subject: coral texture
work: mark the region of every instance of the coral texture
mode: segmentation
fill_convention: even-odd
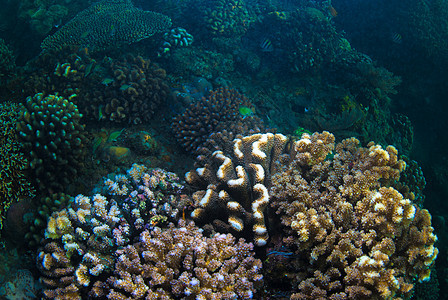
[[[79,122],[82,116],[75,105],[68,99],[55,95],[44,96],[40,93],[26,99],[26,109],[23,113],[20,120],[17,125],[19,136],[23,143],[25,151],[29,151],[30,159],[29,166],[34,174],[33,178],[36,182],[38,189],[43,190],[52,189],[57,192],[72,179],[79,172],[83,162],[84,154],[84,148],[86,140],[84,130],[84,126]]]
[[[32,197],[35,191],[25,175],[25,169],[27,168],[28,162],[23,153],[23,146],[19,141],[17,136],[16,125],[19,119],[22,107],[17,104],[9,102],[5,102],[0,105],[0,128],[2,133],[0,137],[0,200],[0,230],[3,226],[3,220],[6,216],[7,210],[14,201],[18,201],[27,197]]]
[[[210,238],[204,237],[201,230],[192,223],[187,223],[181,220],[177,228],[172,225],[166,230],[157,227],[151,231],[146,230],[140,234],[140,238],[138,242],[117,251],[118,257],[113,276],[109,277],[106,286],[103,282],[95,284],[96,290],[95,296],[104,296],[107,292],[107,298],[112,299],[249,299],[254,297],[256,290],[262,286],[261,261],[254,258],[253,245],[246,243],[241,238],[237,243],[231,234],[216,234]]]
[[[203,166],[191,171],[186,174],[186,181],[197,190],[193,195],[195,209],[191,214],[192,218],[205,222],[213,222],[215,218],[225,222],[232,232],[252,236],[256,245],[261,246],[266,245],[268,238],[268,234],[265,221],[265,210],[269,203],[270,199],[268,191],[273,170],[273,164],[282,153],[286,150],[289,140],[285,135],[268,133],[269,134],[257,134],[234,140],[232,153],[225,153],[216,150]]]
[[[41,47],[46,50],[51,49],[60,49],[66,46],[82,46],[87,47],[92,51],[105,49],[114,47],[124,44],[130,44],[141,40],[163,31],[171,26],[171,21],[169,17],[156,12],[145,11],[135,8],[130,0],[103,0],[93,5],[81,12],[54,34],[49,36],[42,42]]]
[[[3,39],[0,39],[0,79],[11,77],[11,76],[15,71],[16,64],[15,63],[15,57],[12,50],[9,48]]]
[[[221,131],[226,129],[236,131],[233,133],[250,134],[251,129],[256,130],[258,124],[260,124],[259,120],[256,118],[242,116],[238,110],[242,107],[253,107],[249,100],[243,95],[232,89],[222,88],[210,92],[209,96],[205,97],[198,101],[192,102],[185,112],[175,117],[173,120],[172,128],[176,138],[186,151],[197,151],[198,147],[203,146],[206,141],[212,133]]]
[[[294,143],[295,155],[280,157],[277,173],[272,176],[272,186],[270,190],[271,205],[275,207],[287,234],[283,241],[295,255],[290,264],[295,266],[294,284],[298,291],[291,299],[314,299],[318,298],[339,299],[397,299],[411,296],[414,278],[420,281],[429,280],[430,270],[439,251],[433,246],[437,239],[431,226],[431,217],[427,210],[419,208],[390,185],[398,180],[400,173],[405,167],[405,163],[397,158],[397,150],[390,145],[385,149],[378,145],[371,143],[365,148],[359,146],[359,141],[354,138],[343,140],[334,147],[334,137],[327,132],[320,134],[303,134],[301,139]]]
[[[178,183],[178,178],[174,174],[159,169],[149,170],[144,166],[135,164],[126,174],[119,174],[105,180],[100,189],[106,196],[97,194],[92,197],[78,195],[70,207],[53,213],[48,222],[42,247],[38,251],[37,264],[41,274],[41,280],[44,285],[44,297],[51,299],[85,299],[97,281],[105,279],[111,274],[117,258],[116,251],[120,248],[130,245],[139,234],[147,228],[151,228],[168,220],[172,220],[181,213],[180,207],[185,204],[187,197],[181,194],[183,186]]]
[[[137,124],[150,121],[154,113],[170,96],[170,90],[166,80],[166,72],[156,64],[139,56],[128,55],[119,60],[105,59],[102,64],[106,71],[105,78],[100,78],[101,83],[95,82],[95,88],[82,90],[82,98],[86,101],[80,104],[84,109],[86,114],[90,119],[97,120],[106,120],[120,123],[130,123]]]

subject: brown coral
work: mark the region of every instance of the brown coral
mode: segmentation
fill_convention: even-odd
[[[262,286],[261,261],[253,257],[252,244],[247,244],[241,238],[237,243],[231,234],[217,234],[210,238],[204,237],[201,230],[192,223],[187,224],[181,220],[178,227],[171,225],[169,229],[155,228],[152,232],[146,231],[141,233],[139,242],[117,251],[119,256],[115,268],[114,274],[106,281],[110,288],[99,289],[111,299],[170,299],[178,298],[213,299],[246,299],[253,298],[257,289]]]
[[[253,116],[246,118],[239,113],[240,107],[253,107],[249,100],[243,95],[233,89],[219,88],[200,100],[193,103],[187,108],[185,112],[175,117],[173,120],[172,128],[176,138],[185,150],[190,151],[199,151],[198,147],[206,146],[206,142],[211,134],[225,130],[238,134],[248,134],[261,131],[259,127],[262,127],[260,120]]]
[[[274,162],[285,150],[289,141],[287,137],[279,134],[266,133],[268,134],[257,134],[234,140],[232,153],[225,153],[216,150],[204,166],[191,171],[186,176],[187,182],[198,190],[193,195],[195,208],[191,215],[195,219],[203,221],[211,221],[215,218],[225,222],[232,232],[253,236],[256,245],[261,246],[266,245],[268,234],[265,222],[265,210],[269,202],[268,188],[270,184],[270,178]],[[248,232],[247,227],[253,229]]]
[[[353,138],[344,140],[336,145],[334,155],[330,155],[334,146],[334,138],[327,133],[310,135],[305,134],[295,144],[296,155],[291,161],[291,156],[283,156],[278,167],[280,171],[272,176],[271,200],[288,234],[283,240],[302,260],[295,259],[296,273],[294,280],[298,291],[291,299],[314,299],[318,297],[333,299],[392,299],[410,296],[413,286],[413,278],[423,281],[429,279],[430,269],[439,251],[434,247],[435,238],[428,211],[420,209],[390,185],[397,180],[406,163],[398,159],[396,150],[391,145],[384,149],[378,145],[371,143],[365,148],[359,146],[359,141]]]

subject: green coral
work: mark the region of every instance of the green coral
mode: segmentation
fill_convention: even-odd
[[[44,96],[41,92],[32,97],[28,97],[26,103],[26,109],[21,116],[20,121],[17,126],[21,140],[22,140],[25,148],[31,159],[29,165],[39,190],[56,192],[61,190],[75,178],[82,166],[85,153],[84,151],[86,139],[84,131],[84,126],[80,122],[82,115],[78,110],[76,105],[68,99],[55,95]]]
[[[3,225],[2,220],[6,217],[6,213],[10,205],[15,201],[28,197],[32,197],[34,192],[32,187],[25,176],[25,170],[27,166],[27,160],[22,153],[22,144],[17,140],[16,131],[16,123],[20,115],[21,107],[17,104],[9,102],[0,104],[0,123],[2,133],[0,136],[0,215],[0,229]]]

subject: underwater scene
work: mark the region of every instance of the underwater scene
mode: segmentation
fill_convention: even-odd
[[[448,0],[1,0],[0,20],[0,299],[161,299],[212,300],[219,299],[348,299],[448,299],[448,28]]]

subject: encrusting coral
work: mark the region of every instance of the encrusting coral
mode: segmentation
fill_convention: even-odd
[[[130,44],[142,40],[167,29],[171,26],[171,22],[170,18],[162,14],[148,11],[144,11],[135,7],[130,0],[104,0],[94,4],[81,12],[55,33],[45,38],[41,45],[44,50],[61,49],[65,46],[80,46],[87,47],[92,51],[102,50],[126,44]]]
[[[397,150],[390,145],[385,149],[378,145],[371,143],[365,148],[359,146],[359,141],[353,138],[344,140],[334,147],[334,137],[327,132],[320,134],[303,134],[301,139],[294,143],[294,156],[287,155],[280,158],[277,173],[272,176],[272,186],[270,190],[271,205],[275,207],[286,232],[283,241],[295,255],[291,264],[295,266],[295,274],[293,279],[298,291],[290,299],[313,299],[317,297],[347,299],[397,299],[411,296],[414,278],[420,281],[429,280],[430,270],[439,251],[433,246],[437,239],[433,232],[430,215],[427,210],[418,208],[412,201],[404,197],[390,185],[399,179],[400,172],[405,168],[405,163],[397,158]]]

